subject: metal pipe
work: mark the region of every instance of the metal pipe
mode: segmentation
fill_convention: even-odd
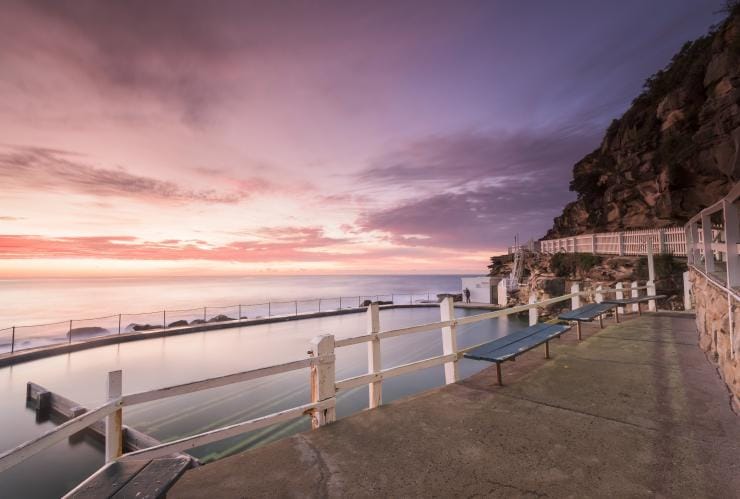
[[[167,329],[166,314],[166,310],[164,310],[163,313],[163,329],[165,330]]]
[[[121,314],[118,314],[118,333],[120,336],[121,332]]]
[[[12,327],[11,346],[11,353],[14,353],[15,333],[15,331],[16,327],[14,326]]]
[[[72,320],[70,320],[69,323],[69,331],[68,333],[69,339],[68,343],[71,344],[72,340]]]

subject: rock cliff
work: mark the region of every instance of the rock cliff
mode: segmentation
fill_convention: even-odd
[[[726,20],[704,37],[686,44],[665,69],[658,72],[646,81],[643,93],[636,98],[628,110],[608,128],[600,147],[574,165],[571,189],[577,193],[577,200],[567,205],[545,238],[552,238],[592,232],[614,231],[681,224],[700,210],[723,196],[740,177],[740,6],[735,5]]]

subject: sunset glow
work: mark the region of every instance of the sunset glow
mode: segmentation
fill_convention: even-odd
[[[0,17],[0,130],[0,277],[193,274],[483,272],[489,256],[504,251],[517,233],[523,238],[540,237],[570,196],[567,185],[573,162],[594,148],[610,120],[624,110],[646,75],[660,67],[692,31],[702,33],[712,14],[699,2],[683,3],[657,17],[648,1],[616,6],[586,2],[568,14],[553,2],[543,2],[536,23],[518,2],[414,3],[384,3],[367,10],[362,3],[219,2],[215,4],[154,2],[10,2]],[[652,33],[624,41],[622,23],[635,33]],[[616,67],[621,75],[618,82],[609,76]],[[584,43],[601,36],[600,44]]]

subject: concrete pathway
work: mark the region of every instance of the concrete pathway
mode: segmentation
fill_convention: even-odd
[[[317,431],[305,433],[189,471],[169,493],[170,497],[547,497],[740,497],[740,418],[730,410],[728,391],[697,345],[697,335],[692,317],[648,314],[596,332],[593,326],[584,328],[585,340],[579,344],[570,333],[550,348],[554,359],[544,362],[539,348],[504,366],[505,387],[495,386],[495,368],[486,370],[466,380],[343,419]]]

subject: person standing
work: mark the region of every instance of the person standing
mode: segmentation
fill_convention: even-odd
[[[466,287],[464,290],[465,301],[466,303],[470,303],[470,297],[471,293],[469,289]]]

